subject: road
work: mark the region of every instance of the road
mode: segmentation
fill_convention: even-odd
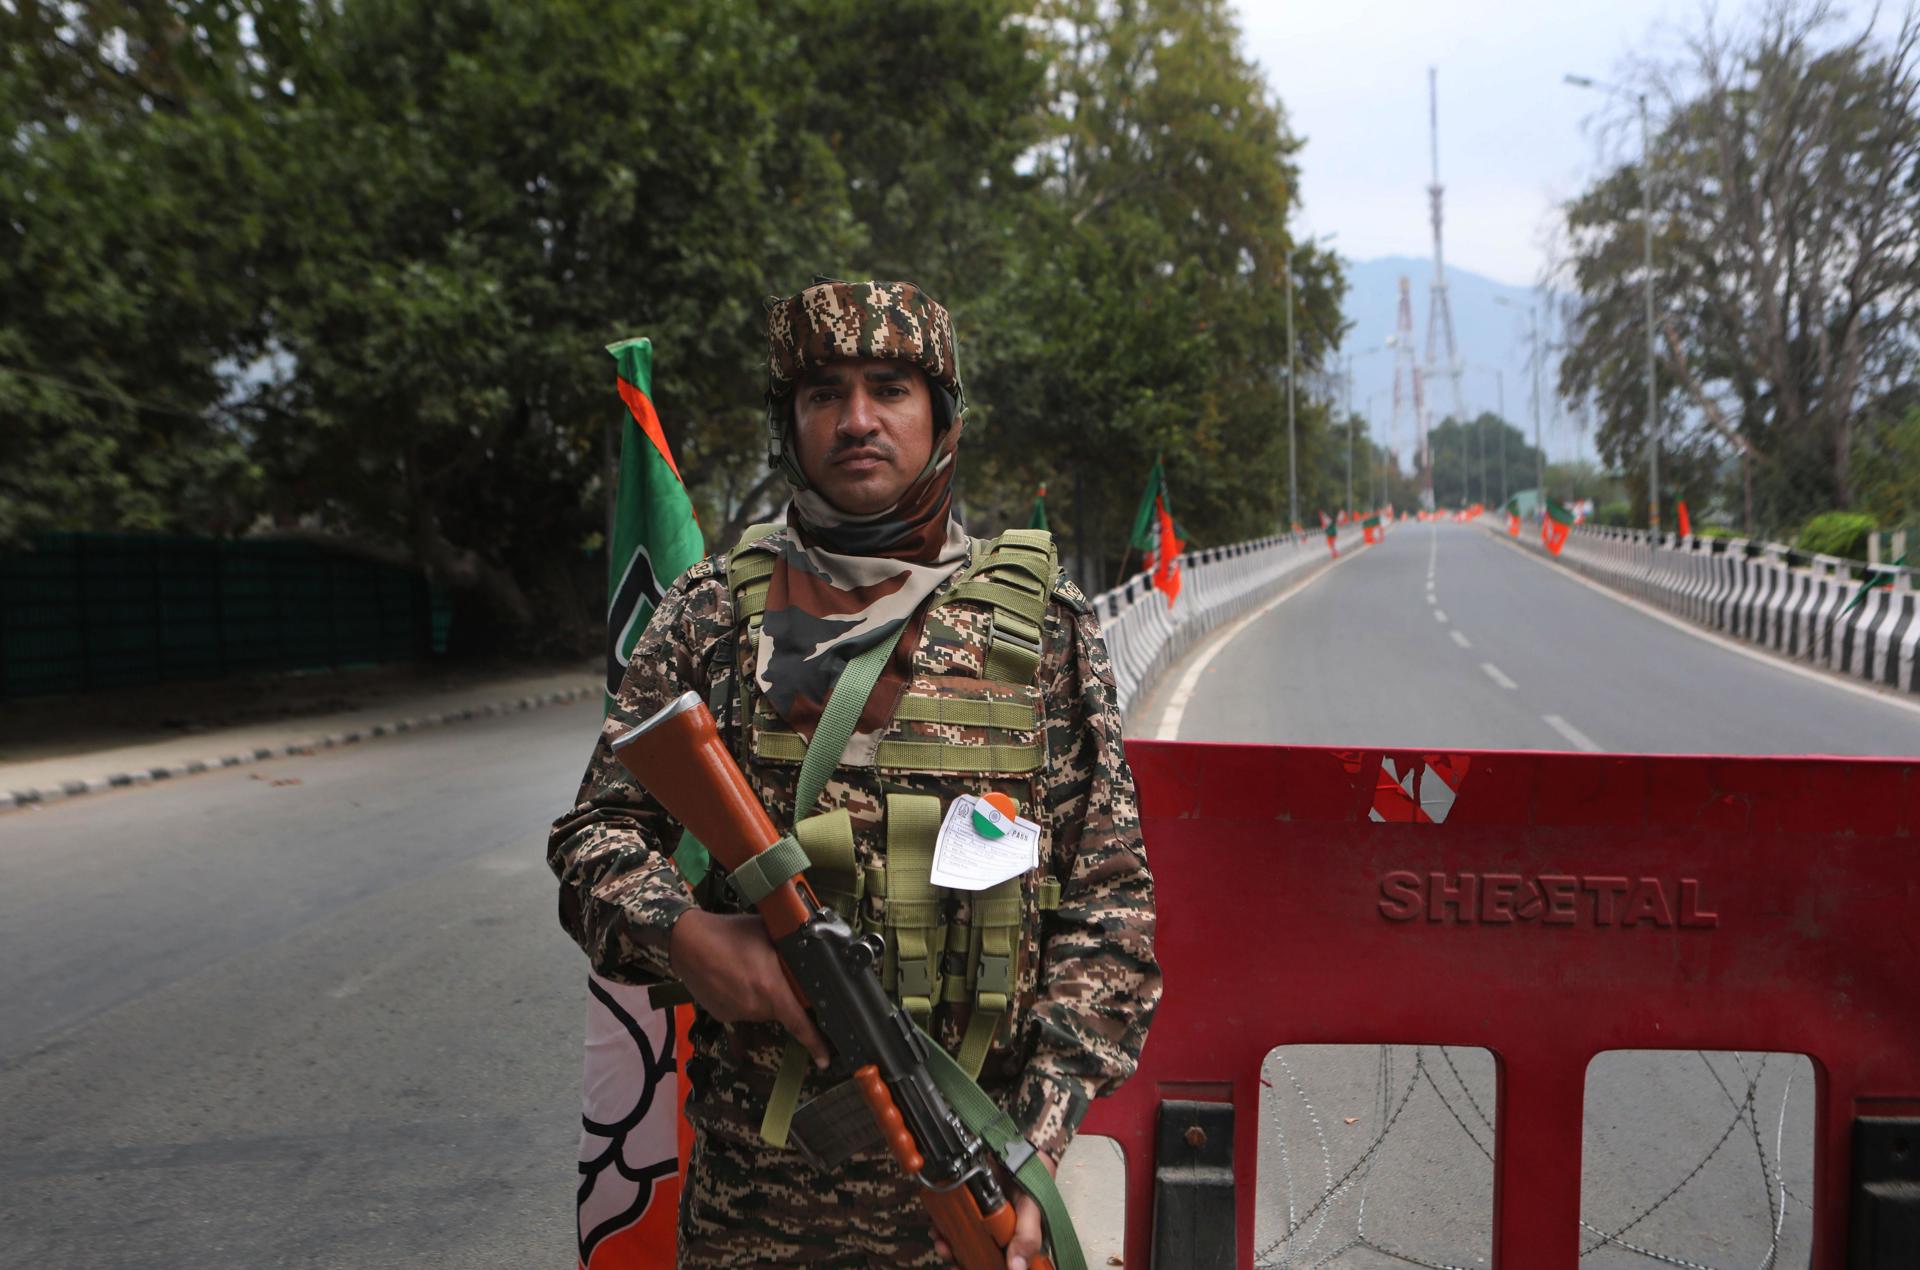
[[[11,814],[0,820],[0,1071],[1,1265],[25,1267],[521,1267],[562,1265],[571,1246],[584,964],[554,922],[554,890],[541,853],[546,823],[570,802],[595,732],[595,704],[551,708]]]
[[[1620,602],[1475,526],[1400,525],[1382,545],[1351,555],[1238,631],[1204,643],[1166,673],[1130,724],[1134,733],[1183,740],[1405,747],[1569,749],[1664,753],[1920,754],[1920,710],[1732,652]],[[1484,1051],[1397,1046],[1277,1049],[1262,1073],[1270,1086],[1261,1113],[1261,1206],[1255,1241],[1268,1265],[1356,1267],[1486,1266],[1490,1242],[1493,1061]],[[1601,1056],[1589,1076],[1583,1193],[1585,1267],[1663,1265],[1629,1246],[1707,1267],[1806,1265],[1813,1075],[1804,1057],[1783,1055],[1624,1053]],[[1356,1168],[1401,1103],[1405,1106],[1367,1165]],[[1315,1207],[1354,1168],[1349,1186]]]
[[[0,818],[0,1180],[0,1266],[517,1267],[560,1264],[569,1250],[583,991],[581,959],[557,929],[541,845],[548,820],[571,799],[598,714],[588,703],[469,723],[295,759],[104,794]],[[1729,654],[1621,606],[1471,528],[1398,529],[1384,545],[1352,556],[1228,641],[1205,644],[1173,671],[1140,720],[1150,730],[1166,722],[1165,700],[1202,658],[1177,727],[1181,738],[1409,745],[1649,748],[1735,751],[1920,752],[1920,716]],[[1378,1247],[1443,1265],[1484,1265],[1491,1171],[1478,1147],[1493,1109],[1491,1061],[1482,1053],[1397,1047],[1332,1056],[1285,1052],[1267,1064],[1275,1096],[1263,1111],[1263,1247],[1286,1231],[1289,1194],[1299,1230],[1267,1259],[1311,1266],[1366,1230],[1335,1266],[1403,1265]],[[1752,1107],[1693,1180],[1623,1238],[1716,1268],[1759,1265],[1769,1243],[1759,1147],[1787,1141],[1781,1266],[1804,1260],[1804,1113],[1802,1060],[1626,1058],[1596,1075],[1589,1126],[1591,1220],[1609,1230],[1628,1222],[1709,1152],[1753,1087]],[[1314,1211],[1315,1197],[1348,1169],[1409,1086],[1405,1110],[1359,1185]],[[1619,1249],[1602,1249],[1590,1266],[1650,1264]]]

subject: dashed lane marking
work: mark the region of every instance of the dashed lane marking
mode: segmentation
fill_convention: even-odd
[[[1451,637],[1456,644],[1463,649],[1472,647],[1467,636],[1462,632],[1456,629],[1450,632]]]
[[[1494,664],[1490,662],[1483,662],[1480,667],[1496,684],[1507,690],[1516,690],[1518,685]]]
[[[1434,616],[1436,620],[1441,623],[1445,623],[1449,620],[1444,610],[1435,609]]]
[[[1558,715],[1549,714],[1541,716],[1544,721],[1577,749],[1587,752],[1601,752],[1601,747],[1590,738]]]

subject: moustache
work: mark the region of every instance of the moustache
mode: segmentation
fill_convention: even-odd
[[[890,462],[897,456],[893,446],[874,438],[838,441],[829,452],[828,461],[835,462],[848,453],[859,452],[873,455]]]

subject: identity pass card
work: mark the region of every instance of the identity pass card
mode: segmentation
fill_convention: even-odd
[[[1039,825],[1023,818],[1008,818],[973,795],[961,795],[950,803],[936,839],[930,880],[934,885],[969,891],[982,890],[1029,871],[1038,865]],[[975,812],[1001,831],[997,837],[981,833],[976,824]]]

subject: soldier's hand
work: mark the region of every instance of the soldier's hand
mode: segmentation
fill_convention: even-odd
[[[772,1021],[780,1024],[808,1050],[819,1068],[829,1065],[830,1049],[790,985],[779,957],[757,914],[723,915],[692,908],[675,921],[669,939],[669,966],[704,1010],[723,1023]]]
[[[1011,1194],[1015,1215],[1014,1234],[1006,1249],[1007,1270],[1028,1270],[1031,1260],[1045,1252],[1044,1223],[1040,1205],[1001,1169],[1003,1185]],[[953,1264],[951,1249],[945,1241],[935,1237],[935,1252]],[[1038,1157],[1051,1176],[1057,1176],[1057,1163],[1043,1150]]]

